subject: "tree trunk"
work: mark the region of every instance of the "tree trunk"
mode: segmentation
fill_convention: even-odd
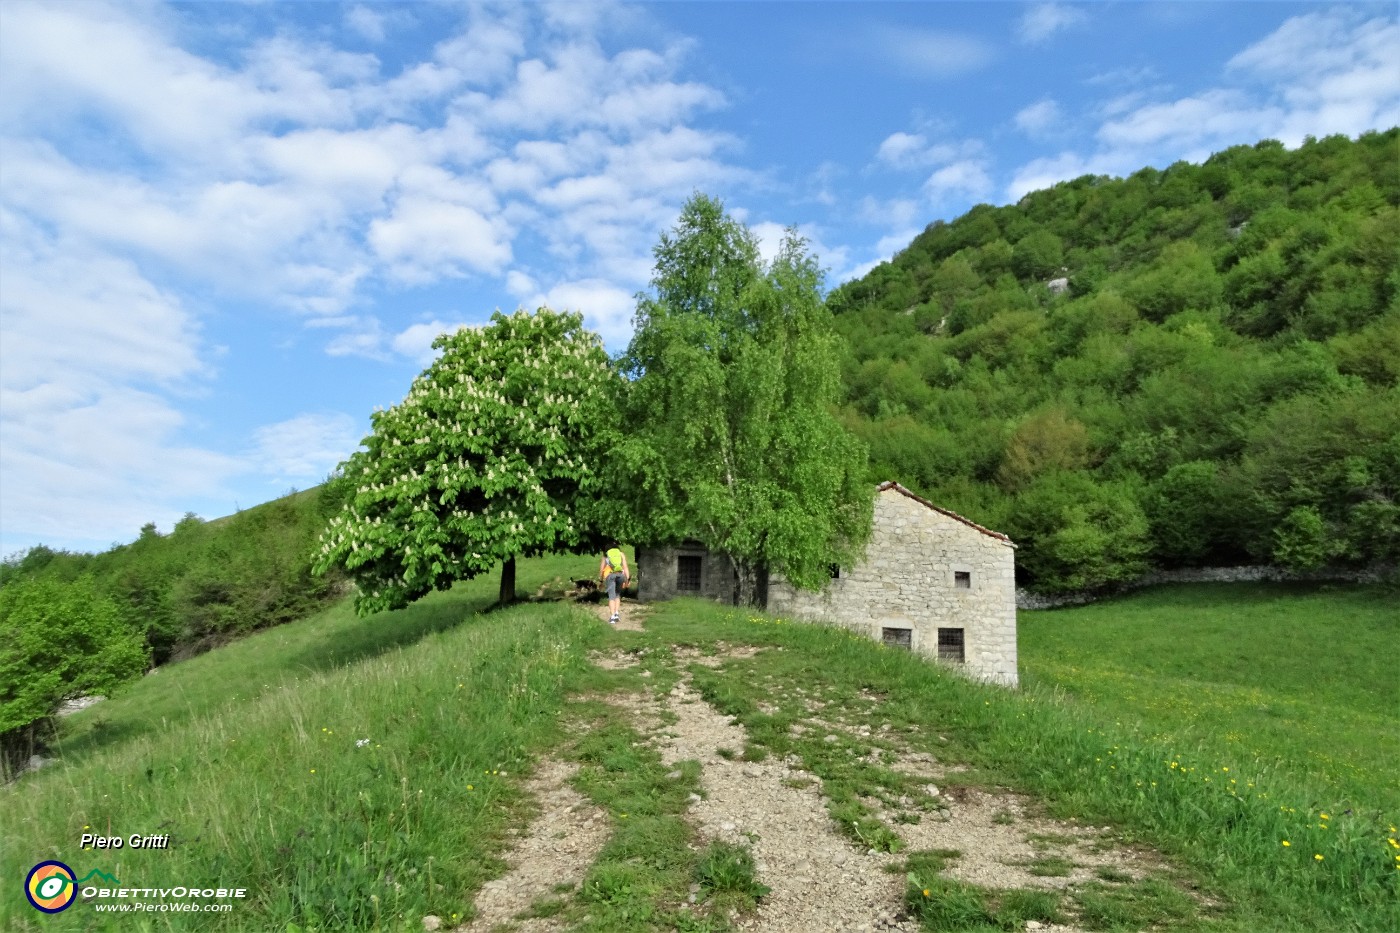
[[[735,594],[735,605],[748,608],[757,607],[758,599],[757,575],[755,566],[749,561],[739,559],[731,556],[730,560],[735,572],[736,583]]]
[[[513,555],[502,563],[500,588],[498,604],[502,606],[510,605],[516,598],[516,559]]]

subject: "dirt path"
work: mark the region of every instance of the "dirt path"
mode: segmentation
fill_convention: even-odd
[[[796,761],[749,763],[724,757],[720,748],[736,754],[748,744],[745,731],[708,705],[684,680],[665,698],[664,707],[677,717],[655,741],[667,764],[694,758],[701,762],[704,797],[691,806],[692,821],[701,838],[748,845],[753,853],[759,879],[772,889],[754,915],[738,919],[737,928],[772,933],[809,933],[813,931],[854,931],[878,928],[913,933],[918,925],[897,919],[904,880],[884,868],[898,857],[860,853],[834,830],[818,790],[818,783]]]
[[[877,799],[861,798],[905,844],[905,854],[892,855],[858,847],[833,824],[818,780],[797,757],[748,763],[740,758],[749,741],[744,728],[706,703],[684,674],[669,694],[631,693],[608,698],[627,712],[635,727],[670,766],[690,759],[700,762],[702,794],[693,795],[688,815],[701,844],[717,840],[749,847],[761,882],[771,888],[753,914],[733,918],[736,929],[761,933],[911,933],[920,928],[903,910],[904,876],[896,868],[910,851],[957,850],[943,874],[988,889],[1063,889],[1110,875],[1124,881],[1140,879],[1165,867],[1151,854],[1115,846],[1105,830],[1034,816],[1024,798],[1007,792],[937,786],[951,771],[927,753],[904,748],[890,760],[889,748],[900,749],[899,738],[846,718],[814,701],[807,706],[813,715],[797,726],[867,746],[869,756],[881,755],[875,740],[883,744],[886,766],[924,781],[917,802],[924,815],[917,823],[902,822]],[[607,816],[567,785],[574,767],[548,760],[526,786],[541,802],[542,812],[509,853],[510,873],[486,885],[476,900],[480,916],[462,933],[484,933],[506,923],[515,931],[561,930],[553,919],[524,917],[533,903],[559,895],[557,885],[581,881],[609,833]],[[682,648],[675,653],[677,666],[693,662],[713,667],[757,652],[750,646],[721,646],[718,658]],[[618,652],[593,658],[601,666],[614,669],[638,664],[638,653]],[[625,604],[618,628],[640,630],[646,609]],[[1043,933],[1080,933],[1073,927],[1031,921],[1025,928]],[[606,603],[597,610],[604,623],[608,617]]]
[[[534,903],[557,896],[562,887],[579,884],[611,832],[606,815],[567,783],[577,770],[575,765],[551,759],[542,762],[524,789],[540,803],[540,812],[513,844],[506,860],[511,867],[505,875],[485,884],[475,900],[478,914],[471,924],[459,928],[460,933],[485,933],[508,924],[518,933],[553,933],[564,928],[552,918],[537,917],[515,920],[529,911]]]
[[[757,933],[875,933],[914,933],[920,926],[903,911],[904,876],[890,867],[902,864],[906,856],[859,848],[836,830],[820,792],[820,780],[803,769],[799,758],[751,763],[737,759],[749,740],[744,729],[709,705],[691,686],[687,674],[665,698],[627,704],[667,765],[693,758],[701,763],[704,794],[689,810],[699,837],[750,846],[761,882],[772,888],[753,915],[736,919],[736,928]],[[907,750],[888,767],[929,780],[923,791],[936,803],[932,812],[915,824],[899,823],[874,800],[867,799],[905,844],[905,852],[951,849],[962,853],[945,872],[950,877],[988,888],[1063,888],[1092,879],[1096,869],[1109,868],[1135,880],[1159,864],[1143,854],[1116,848],[1097,829],[1028,815],[1023,799],[1014,794],[977,791],[943,791],[933,782],[948,774],[928,753]],[[752,646],[720,646],[719,657],[680,649],[677,660],[712,667],[757,653]],[[858,740],[870,738],[871,729],[812,718],[803,727]],[[1073,865],[1063,874],[1034,874],[1032,864],[1060,857]],[[1080,933],[1074,926],[1032,923],[1029,928],[1046,933]],[[636,661],[625,654],[611,660],[620,667]]]
[[[620,604],[620,618],[615,627],[617,630],[636,631],[643,631],[643,624],[646,617],[651,611],[650,607],[638,603],[629,599],[623,599]],[[595,613],[601,621],[608,624],[610,617],[608,605],[605,600],[594,607]]]

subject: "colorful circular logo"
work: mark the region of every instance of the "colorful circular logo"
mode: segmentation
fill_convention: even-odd
[[[33,866],[26,879],[25,886],[26,895],[33,908],[46,913],[57,913],[67,908],[76,899],[77,891],[75,875],[70,867],[60,861],[45,861]]]

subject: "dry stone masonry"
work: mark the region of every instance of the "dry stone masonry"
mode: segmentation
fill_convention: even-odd
[[[768,610],[795,619],[831,621],[871,637],[961,667],[974,678],[1009,686],[1018,685],[1014,564],[1014,546],[1005,535],[993,532],[922,499],[896,483],[886,482],[878,488],[871,539],[863,563],[836,569],[830,587],[822,594],[798,590],[775,576],[768,585]]]
[[[947,663],[977,679],[1013,687],[1018,685],[1014,545],[1008,538],[931,503],[892,481],[877,488],[872,536],[863,561],[852,567],[834,567],[831,585],[821,593],[798,590],[775,573],[759,586],[767,610],[794,620],[833,622],[888,644]],[[728,560],[693,543],[678,547],[638,548],[637,556],[643,601],[690,595],[733,601],[734,578]]]

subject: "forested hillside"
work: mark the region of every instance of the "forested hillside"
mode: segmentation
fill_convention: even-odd
[[[1163,171],[1147,168],[1123,180],[1091,175],[1028,195],[1012,207],[979,206],[951,223],[934,222],[892,261],[832,291],[828,301],[852,347],[846,364],[847,424],[871,446],[871,479],[895,479],[1014,537],[1024,582],[1054,592],[1132,578],[1147,568],[1264,561],[1298,568],[1395,562],[1400,555],[1400,173],[1399,130],[1354,139],[1331,137],[1288,150],[1274,140],[1231,148],[1198,165],[1180,162]]]
[[[309,555],[329,516],[339,508],[344,491],[340,484],[328,483],[313,489],[288,495],[220,519],[207,521],[188,513],[167,536],[157,533],[154,522],[144,526],[136,540],[96,555],[58,551],[41,545],[0,562],[0,591],[9,591],[0,608],[7,609],[25,599],[18,592],[33,584],[64,588],[82,585],[86,602],[109,611],[142,640],[154,664],[193,655],[255,630],[305,616],[347,591],[346,579],[338,573],[314,577]],[[20,625],[2,611],[0,620]]]

